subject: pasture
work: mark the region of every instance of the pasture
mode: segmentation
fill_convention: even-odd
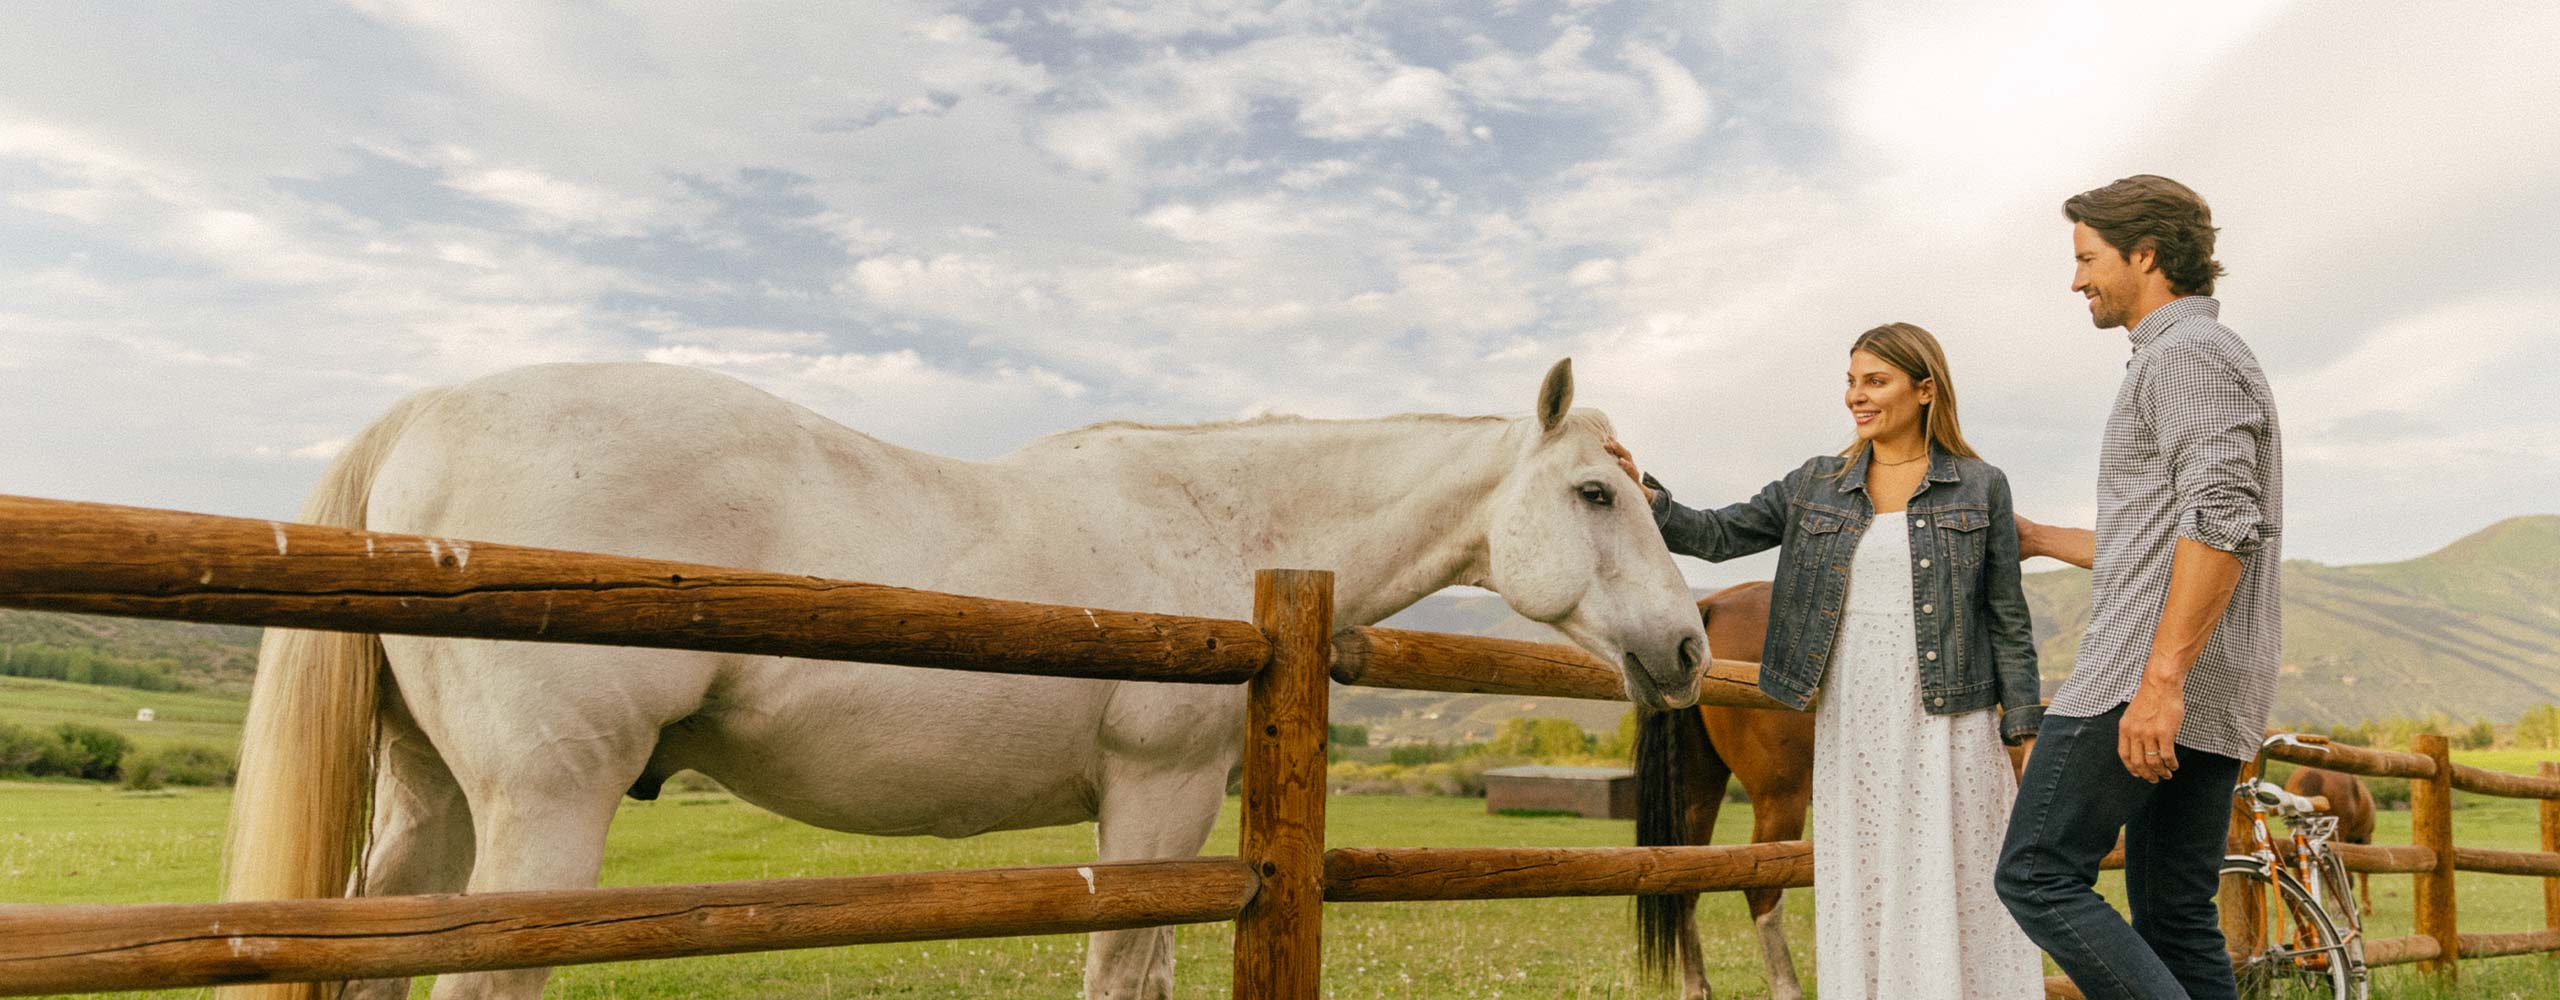
[[[1672,996],[1671,989],[1639,983],[1630,972],[1629,901],[1601,898],[1448,903],[1335,904],[1326,910],[1326,994],[1333,998],[1623,998]],[[0,898],[8,902],[210,901],[227,794],[219,791],[121,792],[96,784],[0,784]],[[1092,858],[1091,825],[1005,833],[965,841],[837,835],[773,816],[720,794],[672,793],[656,802],[625,802],[609,843],[604,882],[625,885],[1074,862]],[[1073,997],[1082,979],[1081,936],[917,943],[563,968],[546,995],[571,998],[739,997]],[[1327,808],[1334,846],[1612,846],[1631,842],[1631,823],[1560,817],[1486,816],[1478,798],[1336,796]],[[2525,958],[2465,963],[2465,981],[2455,993],[2432,989],[2410,968],[2381,971],[2376,998],[2521,998],[2560,995],[2560,960]],[[1703,928],[1721,997],[1766,996],[1739,896],[1721,893],[1702,903]],[[2469,930],[2515,930],[2541,926],[2541,894],[2536,880],[2461,875],[2462,915]],[[2462,796],[2455,829],[2465,845],[2529,849],[2538,846],[2533,803]],[[1228,924],[1178,930],[1180,995],[1223,997],[1230,964]],[[2409,880],[2403,875],[2376,881],[2375,936],[2410,933]],[[1810,891],[1790,892],[1790,933],[1819,993],[1819,969],[1813,967]],[[1207,850],[1234,851],[1236,803],[1229,800]],[[2408,813],[2385,812],[2376,840],[2406,843]],[[1740,842],[1748,825],[1745,811],[1727,810],[1718,842]],[[204,991],[171,991],[130,996],[196,997]]]
[[[175,744],[193,744],[236,751],[247,703],[242,697],[192,692],[158,692],[30,678],[0,677],[0,721],[35,730],[48,730],[66,721],[108,728],[132,740],[138,750],[152,750]],[[155,722],[137,722],[136,711],[148,707],[156,713]]]

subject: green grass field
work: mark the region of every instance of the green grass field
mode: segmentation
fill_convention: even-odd
[[[111,729],[134,741],[137,749],[150,750],[173,744],[197,744],[230,750],[236,748],[247,702],[239,697],[183,692],[156,692],[28,678],[0,677],[0,721],[32,729],[50,730],[61,722],[77,722]],[[157,717],[151,722],[136,721],[138,710],[150,707]]]
[[[1671,988],[1641,983],[1629,972],[1629,903],[1621,899],[1560,899],[1461,903],[1338,904],[1327,909],[1327,995],[1332,998],[1624,998],[1673,996]],[[218,792],[127,793],[97,785],[0,783],[0,897],[9,902],[122,902],[210,900],[227,794]],[[715,794],[626,803],[612,835],[604,882],[620,885],[1073,862],[1090,859],[1092,835],[1088,826],[998,834],[967,841],[849,836],[808,828]],[[1081,984],[1081,938],[1051,937],[872,946],[562,969],[552,980],[553,997],[1073,997]],[[1486,816],[1478,799],[1341,796],[1329,804],[1330,842],[1337,846],[1599,846],[1629,843],[1629,823],[1571,818]],[[2470,963],[2457,990],[2434,988],[2409,970],[2385,970],[2375,995],[2386,999],[2560,997],[2560,962],[2529,958]],[[1763,997],[1767,990],[1738,894],[1708,897],[1701,910],[1721,997]],[[2532,880],[2465,875],[2460,886],[2464,924],[2469,930],[2526,930],[2542,924],[2540,885]],[[1182,997],[1225,996],[1231,930],[1222,923],[1179,930],[1177,976]],[[2464,798],[2456,822],[2463,843],[2532,849],[2538,836],[2532,803]],[[2390,876],[2376,881],[2375,936],[2409,933],[2409,879]],[[1813,971],[1810,892],[1790,893],[1789,916],[1800,967]],[[1235,849],[1233,802],[1208,847],[1213,854]],[[2384,815],[2378,840],[2406,842],[2407,813]],[[1729,809],[1719,839],[1740,839],[1748,813]],[[202,991],[170,991],[146,996],[201,996]]]

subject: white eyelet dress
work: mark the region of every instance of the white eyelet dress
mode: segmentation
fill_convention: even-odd
[[[1903,513],[1878,514],[1856,548],[1838,641],[1817,702],[1812,807],[1819,994],[1825,1000],[2040,1000],[2044,995],[2042,957],[1998,899],[1992,878],[2015,791],[2014,776],[1999,737],[1997,709],[1948,716],[1927,714],[1921,703],[1909,533]]]

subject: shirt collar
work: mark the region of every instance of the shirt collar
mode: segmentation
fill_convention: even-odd
[[[1868,444],[1847,458],[1848,466],[1838,485],[1839,492],[1861,492],[1865,490],[1869,457],[1872,445]],[[1960,482],[1954,456],[1932,442],[1927,480],[1931,482]]]
[[[2187,318],[2200,317],[2211,319],[2218,318],[2219,301],[2207,296],[2191,295],[2177,298],[2156,308],[2129,332],[2132,349],[2138,351],[2159,337],[2172,325]]]

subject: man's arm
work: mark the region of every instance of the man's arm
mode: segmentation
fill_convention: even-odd
[[[2242,575],[2243,561],[2237,556],[2183,536],[2176,541],[2169,590],[2140,685],[2119,725],[2119,754],[2130,773],[2154,783],[2171,776],[2177,766],[2175,740],[2184,717],[2184,680],[2224,613]]]
[[[2257,478],[2259,455],[2255,432],[2269,411],[2226,360],[2208,350],[2192,347],[2161,354],[2152,364],[2138,402],[2165,453],[2177,499],[2171,580],[2141,683],[2119,726],[2119,753],[2130,773],[2156,783],[2176,770],[2175,740],[2184,712],[2184,680],[2226,610],[2244,569],[2243,558],[2261,548],[2267,517]]]
[[[2018,515],[2017,521],[2021,561],[2043,555],[2084,569],[2092,568],[2094,560],[2094,534],[2092,530],[2040,524]]]

